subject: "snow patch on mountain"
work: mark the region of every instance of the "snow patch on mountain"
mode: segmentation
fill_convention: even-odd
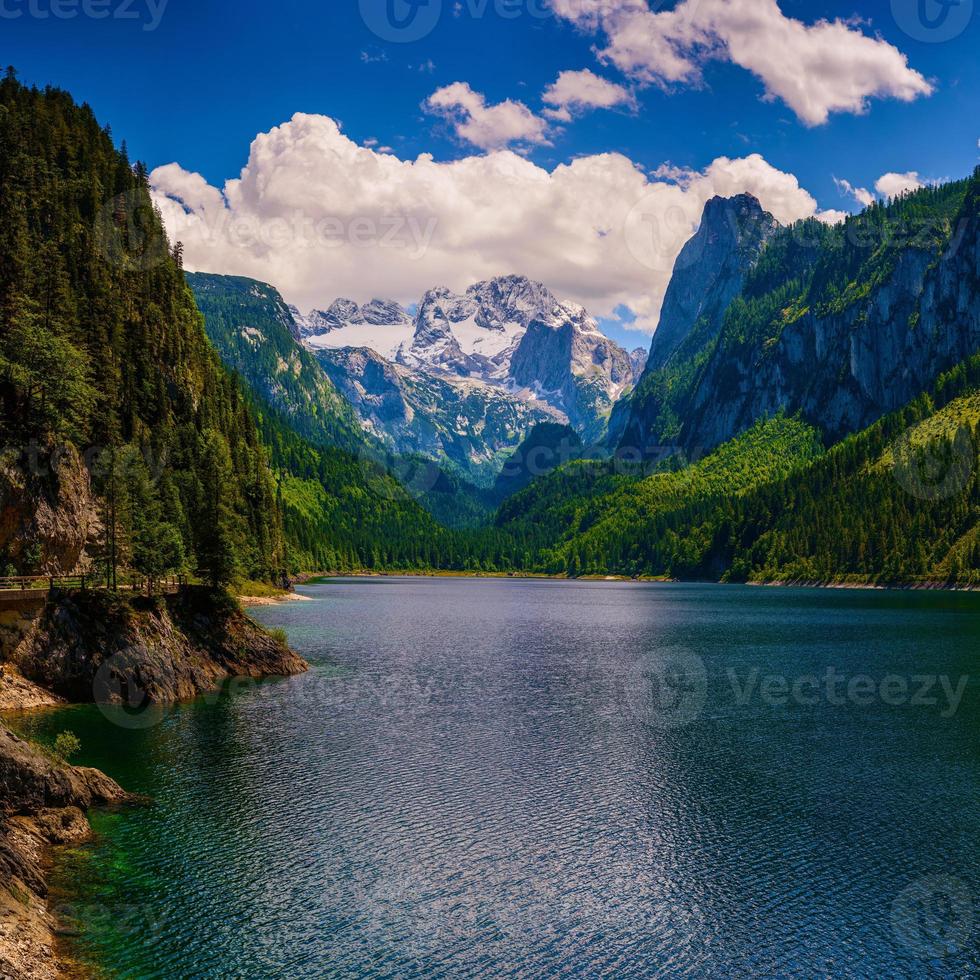
[[[302,341],[314,351],[369,350],[400,369],[439,378],[445,383],[481,382],[519,399],[547,407],[589,440],[601,434],[613,403],[630,390],[643,368],[639,355],[627,353],[602,333],[596,320],[580,305],[560,302],[545,285],[513,274],[476,283],[461,294],[440,286],[426,292],[413,317],[397,303],[376,300],[362,307],[350,300],[338,299],[328,309],[297,318]]]

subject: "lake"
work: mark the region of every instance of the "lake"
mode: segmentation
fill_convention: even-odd
[[[544,581],[404,578],[332,581],[300,590],[312,600],[253,610],[262,623],[283,629],[313,667],[307,676],[259,684],[117,725],[92,705],[35,716],[28,726],[43,737],[70,727],[83,741],[82,759],[157,800],[151,808],[94,816],[99,842],[62,858],[56,884],[69,889],[82,952],[117,977],[365,977],[850,977],[977,976],[980,966],[980,595]]]

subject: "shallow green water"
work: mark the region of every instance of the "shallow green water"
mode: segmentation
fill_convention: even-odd
[[[92,706],[36,716],[29,725],[42,738],[70,727],[83,742],[83,759],[158,801],[150,809],[95,816],[100,842],[63,860],[58,885],[71,887],[82,950],[116,977],[713,976],[976,976],[980,968],[980,596],[483,580],[407,580],[329,582],[305,590],[315,601],[256,610],[263,622],[283,628],[314,667],[308,675],[169,710],[151,728],[118,727]]]

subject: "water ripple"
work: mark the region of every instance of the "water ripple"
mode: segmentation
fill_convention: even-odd
[[[950,949],[911,948],[896,937],[895,902],[926,875],[950,874],[980,897],[980,774],[977,684],[952,719],[908,707],[738,703],[728,672],[801,675],[833,667],[845,674],[967,673],[975,668],[980,604],[935,598],[570,583],[407,580],[332,584],[308,590],[318,601],[259,611],[269,625],[283,626],[315,667],[308,675],[178,710],[156,730],[119,733],[94,712],[71,715],[91,761],[160,801],[148,811],[99,818],[104,835],[88,862],[83,903],[141,910],[140,928],[115,914],[88,922],[85,947],[117,976],[284,977],[960,977],[980,975],[978,934],[945,933]],[[704,664],[703,702],[688,720],[654,700],[665,656]]]

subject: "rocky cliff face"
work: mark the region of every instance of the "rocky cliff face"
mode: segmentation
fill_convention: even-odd
[[[92,493],[90,474],[77,450],[69,445],[43,447],[15,447],[0,454],[0,569],[12,567],[15,573],[24,572],[61,575],[84,571],[88,560],[85,554],[86,544],[97,539],[102,527],[98,507]]]
[[[708,320],[713,328],[704,335],[706,340],[719,332],[725,311],[743,287],[745,276],[778,226],[772,215],[764,211],[759,201],[749,193],[729,198],[714,197],[706,203],[699,229],[677,258],[647,362],[647,371],[659,370],[675,355],[700,320]]]
[[[798,414],[821,430],[827,442],[837,441],[914,399],[942,373],[980,350],[980,292],[978,288],[980,176],[969,181],[921,191],[911,197],[875,207],[831,230],[812,221],[780,230],[751,197],[709,202],[700,231],[683,252],[670,287],[646,372],[631,398],[617,406],[610,429],[620,450],[678,445],[694,455],[724,443],[762,419],[779,413]]]
[[[727,309],[744,286],[744,278],[779,225],[753,195],[745,194],[728,199],[716,197],[707,202],[699,229],[678,255],[644,371],[631,397],[618,403],[610,423],[609,444],[632,450],[668,441],[674,409],[664,391],[664,372],[673,361],[676,374],[684,372],[680,362],[692,362],[715,343],[721,331]],[[676,386],[671,386],[671,394],[676,394]]]
[[[474,326],[479,307],[471,297],[459,296],[444,287],[428,291],[421,302],[415,321],[414,332],[410,343],[401,345],[395,355],[395,359],[404,366],[417,369],[426,369],[463,377],[478,376],[485,370],[486,359],[477,353],[465,353],[454,331],[464,324]]]
[[[505,456],[536,423],[555,419],[560,415],[545,403],[535,403],[521,398],[502,388],[474,379],[451,379],[432,373],[416,371],[391,362],[369,349],[346,348],[335,350],[318,350],[317,358],[337,386],[354,407],[368,432],[395,454],[403,456],[418,455],[441,462],[447,462],[479,486],[490,486]]]
[[[515,385],[532,391],[535,396],[551,404],[565,415],[569,423],[587,444],[598,441],[604,433],[608,417],[614,403],[633,383],[633,363],[626,352],[599,332],[594,320],[580,307],[560,303],[549,313],[541,313],[531,321],[510,361],[508,375]]]
[[[204,588],[190,588],[177,595],[154,599],[123,599],[104,592],[81,592],[63,595],[48,604],[31,635],[17,649],[11,659],[26,678],[69,701],[125,704],[132,707],[183,700],[211,690],[230,677],[286,676],[304,671],[307,665],[287,647],[261,630],[228,597]]]
[[[751,344],[739,343],[735,337],[723,336],[694,391],[682,441],[689,447],[711,448],[750,426],[754,420],[781,411],[801,414],[834,441],[871,424],[876,419],[916,398],[939,375],[980,350],[980,188],[976,179],[939,252],[933,247],[916,247],[921,235],[897,252],[889,273],[864,294],[831,313],[808,308],[786,316],[786,322]]]

